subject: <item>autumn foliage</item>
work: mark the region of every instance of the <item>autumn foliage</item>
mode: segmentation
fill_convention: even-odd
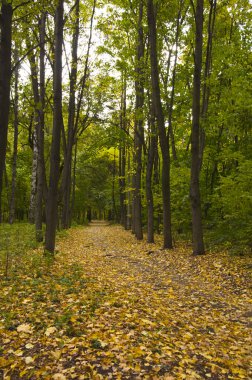
[[[251,267],[248,257],[231,256],[223,252],[213,253],[200,257],[192,257],[189,245],[178,243],[173,251],[160,250],[161,240],[152,245],[137,241],[132,235],[121,227],[92,223],[90,227],[71,229],[67,236],[59,239],[56,246],[57,252],[55,259],[44,257],[41,248],[27,251],[11,264],[7,280],[1,271],[0,378],[11,379],[184,379],[249,379],[250,342],[249,329],[251,325],[249,308],[250,302],[248,286]]]

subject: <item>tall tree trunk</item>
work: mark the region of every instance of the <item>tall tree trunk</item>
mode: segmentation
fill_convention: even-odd
[[[84,68],[84,73],[81,79],[81,86],[77,104],[76,109],[75,128],[75,132],[77,135],[78,125],[79,125],[80,113],[82,105],[84,93],[84,91],[88,77],[88,71],[90,54],[90,50],[92,41],[93,27],[95,13],[96,5],[96,0],[93,0],[93,5],[90,23],[90,30],[86,56]]]
[[[149,110],[150,108],[149,117],[149,134],[148,141],[149,139],[147,156],[146,179],[146,189],[147,211],[147,243],[154,243],[154,206],[152,186],[152,178],[156,145],[157,147],[157,140],[155,124],[155,119],[153,105],[150,101],[149,104]]]
[[[57,222],[58,194],[58,186],[60,171],[60,146],[61,132],[63,129],[62,102],[62,57],[63,35],[63,29],[64,23],[63,16],[64,10],[63,6],[64,0],[59,0],[56,10],[55,21],[55,38],[54,61],[53,86],[54,96],[53,123],[53,130],[50,159],[50,174],[46,208],[46,224],[45,247],[46,251],[54,254]]]
[[[127,190],[126,197],[127,203],[126,214],[126,230],[130,230],[132,227],[132,209],[131,194],[131,190]],[[127,164],[127,185],[130,189],[131,185],[131,162],[130,149],[128,149],[126,150],[126,154],[127,160],[126,158]]]
[[[210,7],[208,19],[208,35],[206,51],[206,55],[204,73],[202,95],[201,118],[202,122],[200,128],[200,146],[199,150],[200,164],[200,169],[203,162],[203,155],[205,144],[205,132],[204,125],[206,121],[207,117],[208,108],[210,95],[210,90],[209,81],[211,74],[212,52],[212,44],[214,28],[215,24],[216,12],[216,0],[210,0]]]
[[[183,5],[183,0],[180,0],[180,4],[176,22],[176,28],[175,47],[174,64],[172,72],[172,79],[171,88],[170,101],[168,104],[168,96],[166,96],[167,100],[168,115],[169,133],[168,131],[171,141],[172,153],[173,159],[176,163],[178,162],[175,141],[173,125],[173,111],[175,92],[176,76],[177,70],[178,48],[180,32],[182,22],[181,18],[181,14]],[[164,90],[167,92],[167,89]]]
[[[112,213],[111,218],[113,221],[117,221],[118,217],[117,216],[116,202],[115,197],[115,190],[116,166],[116,152],[114,147],[113,163],[112,176],[113,176],[112,181]]]
[[[73,164],[73,168],[72,185],[72,190],[71,207],[71,218],[74,211],[75,201],[76,183],[76,174],[77,156],[77,144],[78,140],[76,138],[75,144],[74,155]],[[92,215],[91,210],[90,208],[90,222],[91,220],[91,213]]]
[[[141,186],[142,162],[142,150],[144,137],[143,120],[144,91],[144,74],[143,72],[144,44],[143,28],[142,24],[143,18],[143,1],[141,0],[139,3],[138,28],[137,55],[136,53],[136,78],[135,85],[136,99],[134,135],[134,167],[135,165],[134,182],[133,204],[134,212],[134,232],[138,240],[143,239],[142,222]]]
[[[120,224],[123,226],[127,225],[126,224],[126,211],[125,198],[126,200],[125,194],[126,196],[125,189],[125,182],[126,162],[126,151],[124,139],[122,139],[121,144],[119,148],[119,183],[120,203]]]
[[[68,111],[68,130],[66,151],[64,155],[64,164],[62,176],[63,203],[62,218],[62,227],[66,229],[70,227],[71,223],[70,217],[71,199],[71,184],[72,162],[72,153],[74,141],[74,136],[75,132],[74,130],[76,102],[76,90],[77,74],[78,54],[79,24],[79,0],[76,0],[75,7],[75,17],[73,34],[72,41],[72,57],[70,77],[70,91]]]
[[[37,167],[37,182],[36,205],[35,222],[36,236],[36,240],[39,242],[43,240],[42,224],[43,218],[43,197],[46,198],[47,187],[46,180],[45,166],[44,155],[44,128],[45,120],[44,122],[45,104],[45,38],[46,18],[47,16],[45,12],[41,16],[39,21],[40,39],[40,56],[39,61],[40,69],[39,67],[40,75],[40,86],[39,101],[40,105],[39,112],[39,123],[36,123],[37,141],[38,156]]]
[[[199,184],[200,168],[199,141],[200,135],[200,108],[201,86],[202,55],[203,37],[203,0],[197,0],[195,16],[196,29],[195,38],[195,53],[194,59],[195,63],[194,68],[193,93],[192,120],[192,130],[191,153],[192,157],[191,168],[190,197],[191,201],[192,217],[192,230],[193,250],[193,254],[196,255],[204,254],[205,250],[204,247],[203,234],[201,210],[200,191],[200,182]]]
[[[169,133],[167,136],[166,131],[164,117],[161,100],[159,80],[159,74],[157,54],[157,42],[156,21],[153,0],[148,0],[148,4],[147,11],[149,32],[150,46],[151,73],[152,87],[152,99],[155,111],[155,115],[157,120],[158,131],[160,144],[162,155],[162,187],[163,209],[163,226],[164,248],[172,248],[171,218],[170,189],[170,164],[169,141]]]
[[[7,143],[8,125],[9,118],[10,100],[10,92],[11,70],[11,52],[12,30],[12,18],[13,12],[12,5],[7,0],[2,0],[0,20],[0,28],[1,32],[0,41],[0,224],[2,219],[2,198],[3,180],[3,176],[5,168],[5,164]]]
[[[125,190],[126,186],[126,150],[124,134],[126,122],[126,82],[125,77],[126,76],[122,75],[122,81],[121,100],[120,119],[120,123],[121,135],[122,135],[119,148],[119,183],[120,205],[120,224],[126,228],[126,216],[127,212],[126,207],[126,194]]]
[[[38,127],[37,127],[40,122],[39,93],[38,76],[36,63],[36,59],[34,53],[28,56],[31,72],[31,81],[34,101],[35,109],[35,115],[34,119],[35,121],[35,126],[33,135],[32,139],[33,159],[32,167],[31,186],[30,204],[29,213],[29,221],[33,224],[35,220],[36,208],[37,180],[38,158],[38,138],[37,133]],[[31,47],[29,39],[26,40],[27,49],[30,49]]]
[[[29,208],[29,212],[28,216],[29,222],[33,224],[35,222],[36,204],[37,184],[37,175],[38,157],[37,138],[36,127],[34,130],[32,141],[32,146],[33,154],[32,163],[31,184],[30,203]],[[37,122],[36,118],[35,117],[35,122]]]
[[[9,223],[13,224],[15,217],[15,200],[16,186],[17,164],[18,139],[18,129],[19,121],[18,117],[19,107],[18,101],[19,102],[18,90],[19,74],[19,66],[16,66],[15,71],[15,80],[14,101],[14,135],[13,150],[12,171],[11,192],[10,204],[10,208]],[[18,51],[16,46],[14,57],[15,55],[15,62],[18,61]]]

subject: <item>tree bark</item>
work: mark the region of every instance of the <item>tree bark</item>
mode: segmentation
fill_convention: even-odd
[[[76,175],[77,157],[77,145],[78,141],[76,138],[75,145],[74,154],[73,165],[73,169],[72,184],[72,188],[71,209],[71,215],[73,214],[75,205],[75,201],[76,183]],[[92,213],[90,208],[90,220],[91,222],[91,217]]]
[[[47,188],[45,168],[44,151],[44,128],[45,120],[44,122],[45,114],[45,49],[46,17],[47,17],[46,13],[43,13],[39,21],[40,39],[40,56],[39,60],[40,68],[39,67],[40,75],[40,88],[39,99],[40,103],[39,114],[39,122],[36,129],[37,135],[38,163],[37,161],[37,182],[36,205],[35,222],[36,236],[36,240],[40,243],[43,239],[42,223],[43,221],[43,198],[47,199],[46,198]]]
[[[199,150],[200,128],[200,108],[201,86],[202,57],[203,37],[203,0],[197,0],[195,19],[196,28],[195,39],[195,57],[193,87],[192,123],[192,127],[191,154],[192,156],[191,169],[190,193],[192,216],[192,230],[193,254],[196,255],[204,254],[205,250],[204,246],[202,220],[201,211],[200,190],[199,175],[200,177],[200,154]]]
[[[37,173],[38,159],[37,138],[36,127],[33,134],[32,143],[32,148],[33,152],[32,163],[31,184],[30,202],[29,209],[29,213],[28,218],[30,223],[32,224],[35,222],[36,204],[37,184]],[[35,122],[37,122],[36,119]]]
[[[53,254],[55,249],[55,244],[58,210],[58,185],[60,173],[60,146],[61,132],[63,129],[62,102],[62,57],[63,35],[63,29],[64,23],[63,16],[64,10],[63,6],[64,0],[59,0],[56,10],[55,19],[55,37],[54,60],[53,85],[54,98],[53,119],[53,130],[50,159],[50,173],[46,209],[46,225],[45,246],[45,250]]]
[[[111,218],[113,221],[117,221],[118,217],[117,216],[116,202],[115,195],[115,189],[116,171],[116,152],[114,147],[113,161],[112,176],[112,209]]]
[[[159,138],[162,155],[162,187],[163,209],[163,226],[164,248],[172,248],[171,218],[170,189],[170,164],[169,141],[169,133],[167,136],[166,131],[164,117],[161,100],[159,80],[159,74],[157,54],[157,42],[156,21],[153,0],[148,0],[148,4],[147,11],[149,32],[150,46],[151,73],[152,87],[152,99],[155,111],[155,114],[157,122]]]
[[[126,194],[125,190],[126,186],[126,150],[124,134],[125,129],[126,115],[126,81],[123,74],[122,76],[122,81],[121,100],[120,119],[121,139],[119,149],[119,182],[120,204],[120,224],[126,228],[126,216],[127,212],[126,207]]]
[[[10,92],[11,70],[11,52],[12,30],[12,18],[13,12],[12,5],[8,2],[6,0],[2,0],[0,20],[1,37],[0,42],[0,224],[2,219],[2,200],[3,180],[3,176],[5,168],[5,164],[7,143],[8,126],[10,105]]]
[[[154,163],[155,154],[155,150],[157,146],[157,138],[155,124],[155,117],[154,113],[153,104],[149,101],[149,134],[148,141],[149,139],[148,148],[147,158],[146,177],[146,189],[147,211],[147,243],[154,243],[154,206],[152,186],[152,178]]]
[[[203,156],[205,145],[205,131],[204,126],[207,116],[210,94],[210,90],[209,81],[211,74],[212,52],[212,44],[214,28],[215,24],[216,12],[216,0],[210,0],[210,8],[208,20],[208,35],[206,51],[206,55],[204,71],[203,86],[202,93],[202,97],[201,116],[202,124],[200,127],[200,146],[199,150],[200,164],[200,169],[203,162]]]
[[[130,230],[132,227],[132,209],[131,194],[131,190],[128,189],[126,195],[127,203],[126,214],[127,212],[126,219],[126,230]],[[130,149],[128,149],[126,150],[127,172],[127,186],[130,187],[131,187],[131,164]]]
[[[19,66],[16,66],[15,71],[15,80],[14,101],[14,136],[13,149],[12,170],[11,192],[10,204],[10,208],[9,223],[12,225],[15,219],[15,200],[16,186],[17,166],[17,162],[18,140],[18,131],[19,121],[18,117],[19,107],[18,101],[19,102],[18,90],[19,74]],[[15,52],[15,61],[19,60],[18,59],[18,52],[16,47]]]
[[[62,216],[62,227],[66,229],[70,227],[71,223],[70,215],[71,205],[71,185],[72,163],[72,154],[74,142],[74,137],[75,133],[74,126],[75,121],[76,99],[77,68],[78,60],[78,50],[79,28],[79,0],[76,0],[75,9],[75,18],[73,35],[72,40],[72,57],[70,77],[70,91],[68,111],[68,130],[66,151],[64,155],[64,164],[62,176],[63,205]]]
[[[138,26],[137,55],[136,53],[136,79],[135,83],[136,101],[135,113],[134,140],[134,190],[133,197],[134,219],[134,232],[138,240],[143,240],[142,221],[142,213],[141,190],[142,161],[142,151],[144,138],[143,119],[144,93],[144,80],[143,65],[144,51],[143,20],[143,1],[141,0],[139,3]]]

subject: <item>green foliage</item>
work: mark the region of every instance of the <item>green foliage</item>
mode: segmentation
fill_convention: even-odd
[[[1,274],[7,278],[14,275],[23,265],[22,260],[23,253],[29,250],[37,248],[38,244],[35,239],[34,234],[34,226],[30,224],[24,223],[14,223],[13,225],[5,224],[0,224],[0,267],[5,270]],[[37,269],[39,270],[39,265]]]
[[[252,234],[251,217],[252,219],[252,197],[251,193],[252,181],[251,182],[252,174],[251,161],[245,160],[228,176],[222,176],[220,179],[220,185],[216,188],[213,197],[214,205],[214,215],[219,215],[219,219],[215,221],[218,227],[216,236],[221,235],[223,241],[229,242],[234,244],[252,246],[251,238]]]

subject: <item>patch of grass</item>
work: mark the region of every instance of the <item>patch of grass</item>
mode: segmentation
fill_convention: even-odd
[[[7,278],[12,277],[18,273],[23,268],[23,264],[22,260],[26,255],[27,252],[37,248],[40,245],[36,242],[35,233],[35,229],[33,225],[26,223],[14,223],[13,225],[5,224],[0,225],[0,267],[4,269],[3,276]]]

